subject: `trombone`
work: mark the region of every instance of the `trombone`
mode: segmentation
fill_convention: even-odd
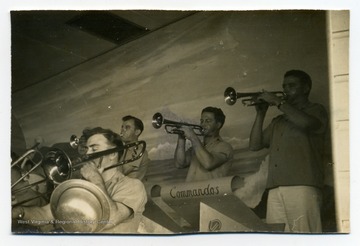
[[[263,92],[256,92],[242,93],[236,92],[234,88],[230,87],[228,87],[224,92],[224,96],[225,102],[229,105],[233,105],[236,103],[237,99],[242,98],[241,103],[245,106],[253,106],[264,103],[264,102],[257,100],[257,97]],[[278,97],[282,99],[285,99],[286,95],[284,92],[280,91],[270,91],[272,92],[269,92],[274,94]]]
[[[161,113],[155,113],[153,116],[152,120],[152,124],[154,128],[158,129],[163,125],[165,125],[165,129],[167,133],[171,134],[175,134],[182,135],[184,134],[183,130],[178,129],[183,126],[187,126],[192,127],[196,135],[200,136],[204,135],[202,127],[198,125],[180,122],[173,121],[165,119],[163,117]]]
[[[33,167],[28,171],[20,176],[11,186],[11,190],[12,189],[19,183],[25,179],[31,173],[37,168],[41,165],[43,157],[41,153],[41,152],[34,148],[32,148],[26,151],[26,152],[15,161],[11,164],[11,168],[13,168],[18,164],[21,162],[23,163],[29,160],[33,163]],[[38,162],[34,163],[32,159],[33,158],[28,158],[35,154],[39,154],[40,155],[40,159]]]
[[[75,177],[75,172],[80,170],[83,165],[90,161],[113,153],[120,152],[125,154],[131,148],[139,149],[140,147],[140,152],[136,152],[137,154],[130,159],[121,161],[115,164],[105,168],[104,171],[113,168],[123,165],[127,163],[132,162],[142,157],[145,151],[146,147],[146,141],[137,141],[132,143],[124,145],[124,146],[84,155],[80,157],[74,158],[72,161],[69,157],[63,150],[56,148],[51,149],[44,157],[43,166],[45,173],[50,180],[55,184],[59,184],[66,180],[68,180]],[[74,136],[70,139],[76,141]]]
[[[41,152],[37,149],[37,145],[28,150],[11,164],[11,193],[14,204],[12,204],[13,207],[30,202],[36,199],[45,198],[49,193],[48,180],[43,174],[38,172],[43,160],[43,156]],[[31,167],[28,171],[24,172],[24,165],[29,162],[31,163]],[[38,155],[40,159],[37,161],[35,161],[35,156]]]

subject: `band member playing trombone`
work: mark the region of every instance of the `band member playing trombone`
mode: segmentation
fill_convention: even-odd
[[[328,124],[328,114],[322,105],[310,102],[308,98],[312,84],[311,77],[306,73],[300,70],[291,70],[285,73],[282,86],[286,96],[285,100],[265,91],[256,98],[266,103],[259,103],[255,105],[257,115],[251,131],[249,148],[254,151],[269,147],[269,169],[267,187],[269,191],[266,217],[267,223],[282,223],[286,224],[285,231],[305,233],[313,232],[320,233],[322,229],[320,216],[321,196],[320,189],[323,183],[322,172],[322,155],[324,143],[324,137]],[[275,105],[282,114],[274,118],[268,127],[262,130],[265,117],[269,105]]]
[[[80,170],[80,172],[83,178],[99,187],[109,204],[109,219],[100,233],[136,233],[147,198],[146,192],[144,186],[141,181],[124,176],[120,171],[119,167],[108,169],[107,168],[117,164],[121,155],[121,151],[111,153],[89,161],[84,164]],[[119,135],[108,129],[104,129],[100,127],[90,129],[84,129],[83,134],[86,140],[87,154],[90,155],[94,153],[117,148],[122,148],[123,144]],[[45,225],[56,219],[52,213],[51,208],[55,204],[48,204],[43,207],[14,207],[12,210],[12,219],[19,221],[43,221]],[[93,212],[85,206],[82,213]],[[39,223],[35,225],[41,226]]]
[[[192,127],[184,125],[180,129],[184,133],[178,135],[178,139],[175,154],[175,164],[177,168],[184,168],[189,167],[188,173],[185,181],[196,181],[217,178],[226,176],[231,166],[231,160],[233,157],[233,151],[232,146],[228,143],[223,141],[219,133],[225,121],[225,116],[223,112],[220,108],[211,107],[207,107],[202,110],[200,122],[200,126],[202,127],[203,139],[203,143],[194,131]],[[185,144],[187,138],[191,143],[192,147],[185,151]]]
[[[143,122],[139,119],[131,115],[127,115],[122,118],[122,124],[121,129],[120,136],[122,140],[125,144],[134,143],[132,142],[138,141],[139,135],[143,132],[144,128]],[[150,159],[148,158],[148,154],[146,150],[145,150],[142,156],[137,160],[126,164],[121,166],[122,168],[122,173],[126,176],[143,180],[145,176],[148,166]],[[125,160],[133,157],[132,156],[137,154],[136,152],[138,151],[136,147],[132,147],[126,151],[122,158]]]

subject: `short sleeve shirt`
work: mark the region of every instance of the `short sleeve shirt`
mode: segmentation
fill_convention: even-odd
[[[269,171],[267,184],[267,188],[274,188],[280,186],[305,185],[321,187],[323,182],[322,161],[322,156],[324,144],[324,138],[328,125],[328,116],[324,106],[310,102],[301,109],[306,113],[320,120],[321,124],[320,130],[312,131],[303,129],[290,122],[284,114],[274,118],[268,127],[264,131],[264,142],[269,148]]]
[[[101,232],[122,233],[136,233],[139,225],[140,219],[145,208],[145,205],[147,201],[147,197],[144,185],[140,180],[127,177],[120,173],[113,176],[114,177],[105,183],[106,188],[110,196],[114,202],[122,203],[133,210],[133,215],[128,219],[120,223],[116,226],[112,228],[103,231]]]
[[[233,150],[232,146],[228,143],[223,141],[220,136],[214,141],[205,146],[205,149],[214,155],[225,155],[226,159],[224,163],[218,167],[210,171],[206,170],[200,163],[191,147],[187,152],[192,152],[192,157],[190,165],[186,179],[186,181],[197,181],[217,178],[227,176],[228,172],[231,167],[231,160],[233,157]]]
[[[143,180],[146,174],[146,173],[150,160],[149,160],[147,151],[145,150],[142,156],[138,159],[134,161],[127,163],[124,165],[122,165],[122,172],[127,176],[132,178],[136,178],[140,180]],[[131,148],[126,155],[125,160],[127,160],[132,158],[138,154],[134,153],[135,149]]]

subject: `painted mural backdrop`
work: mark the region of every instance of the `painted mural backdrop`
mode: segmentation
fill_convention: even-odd
[[[311,99],[329,106],[328,86],[327,51],[325,29],[325,13],[321,11],[227,11],[223,12],[200,12],[123,46],[27,89],[12,95],[12,111],[22,129],[28,148],[37,136],[43,136],[47,145],[68,141],[72,134],[80,135],[84,127],[100,126],[118,131],[120,130],[122,116],[130,114],[141,118],[146,126],[141,138],[146,140],[150,157],[152,161],[147,178],[147,183],[183,181],[187,170],[176,170],[172,162],[177,137],[151,126],[152,116],[159,111],[167,119],[198,124],[201,110],[207,106],[221,107],[226,115],[226,121],[221,133],[224,139],[232,144],[236,152],[231,173],[245,177],[245,186],[238,194],[248,206],[254,207],[259,201],[264,188],[266,177],[266,151],[258,152],[249,152],[247,148],[250,129],[255,116],[255,110],[251,107],[243,107],[240,102],[230,106],[225,103],[223,95],[225,89],[230,86],[241,92],[256,92],[262,89],[273,90],[281,90],[282,76],[288,69],[301,69],[307,71],[313,78],[313,89]],[[279,112],[275,109],[270,109],[266,123]]]

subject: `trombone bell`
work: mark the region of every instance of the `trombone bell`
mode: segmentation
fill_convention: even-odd
[[[145,141],[138,141],[133,143],[127,144],[121,147],[115,148],[110,149],[86,155],[81,156],[74,159],[70,159],[67,153],[60,149],[54,148],[49,151],[45,156],[43,163],[43,168],[46,174],[51,181],[55,184],[59,184],[67,180],[75,178],[81,178],[79,171],[83,165],[92,160],[117,152],[121,153],[121,156],[125,152],[130,148],[141,148],[137,155],[130,159],[121,161],[111,166],[105,168],[104,171],[113,168],[123,165],[127,163],[132,162],[140,158],[144,154],[146,147]]]

